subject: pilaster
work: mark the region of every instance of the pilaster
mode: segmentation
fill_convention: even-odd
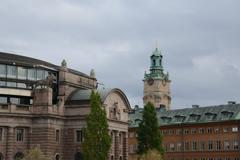
[[[6,160],[12,160],[13,158],[14,152],[13,154],[14,144],[14,128],[12,127],[8,127],[7,130],[7,137],[6,141],[7,139],[6,152]]]

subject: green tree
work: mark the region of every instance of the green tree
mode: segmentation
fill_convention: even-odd
[[[100,95],[96,92],[92,91],[90,99],[91,109],[91,111],[87,118],[87,125],[84,131],[83,153],[84,160],[105,160],[107,159],[109,150],[111,146],[111,138],[108,132],[108,125],[107,121],[106,112],[101,103]]]
[[[51,160],[45,156],[40,149],[41,148],[36,147],[34,148],[33,148],[26,152],[26,154],[24,158],[22,159],[25,160]]]
[[[160,153],[163,154],[164,152],[164,150],[162,146],[162,136],[159,129],[158,121],[155,108],[152,103],[147,103],[144,107],[143,113],[142,120],[139,125],[139,127],[137,131],[138,135],[137,139],[138,141],[138,153],[141,154],[147,153],[150,150],[156,150]]]

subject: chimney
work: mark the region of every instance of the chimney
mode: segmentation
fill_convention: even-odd
[[[233,105],[237,103],[234,101],[228,101],[229,106],[230,105]]]
[[[199,108],[199,105],[195,105],[197,104],[193,105],[192,104],[192,108]]]

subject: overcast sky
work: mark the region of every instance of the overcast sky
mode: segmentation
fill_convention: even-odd
[[[164,57],[163,61],[165,70],[169,72],[171,81],[172,108],[184,108],[196,104],[203,106],[223,104],[230,100],[240,102],[240,0],[234,0],[120,0],[0,0],[0,51],[15,53],[48,61],[60,65],[62,59],[66,59],[69,67],[88,74],[94,67],[99,82],[104,83],[106,88],[117,87],[123,90],[128,97],[132,106],[136,104],[142,105],[143,87],[143,80],[144,71],[149,69],[150,61],[149,57],[156,46],[157,40]]]

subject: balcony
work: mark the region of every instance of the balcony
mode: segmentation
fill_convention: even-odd
[[[32,105],[16,104],[0,104],[0,113],[19,113],[28,114],[32,113]]]

